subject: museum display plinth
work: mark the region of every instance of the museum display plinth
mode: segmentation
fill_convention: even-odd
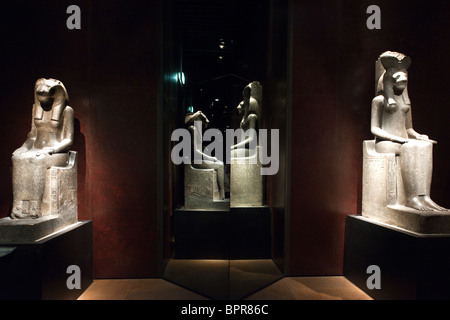
[[[403,300],[416,299],[420,300],[433,299],[450,299],[450,254],[450,234],[420,234],[384,224],[358,215],[346,217],[344,275],[362,290],[375,299],[390,300]],[[367,280],[372,274],[367,272],[367,268],[372,265],[379,266],[381,273],[381,289],[374,289],[370,290],[367,286]]]
[[[78,298],[89,286],[93,282],[92,247],[92,221],[81,221],[36,241],[10,242],[0,242],[0,300],[68,300]],[[67,282],[72,273],[67,273],[67,267],[77,265],[81,270],[80,279],[81,289],[68,289]]]
[[[257,207],[242,207],[230,208],[230,259],[266,259],[271,258],[271,218],[270,207],[266,206],[261,206]]]
[[[172,218],[172,222],[174,238],[174,259],[228,259],[228,229],[229,211],[225,210],[218,210],[214,211],[208,210],[191,210],[182,208],[174,211]]]
[[[0,219],[0,244],[11,243],[36,241],[48,235],[58,231],[77,222],[77,212],[71,212],[66,214],[45,216],[35,219],[12,219],[8,217]]]
[[[172,217],[172,224],[174,233],[174,259],[265,259],[270,258],[271,246],[270,209],[267,205],[260,207],[248,207],[230,208],[230,210],[215,211],[207,210],[187,210],[183,208],[176,209]]]

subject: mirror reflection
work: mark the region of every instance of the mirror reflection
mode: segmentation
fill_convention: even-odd
[[[165,101],[165,134],[172,138],[171,160],[174,165],[164,173],[171,196],[166,195],[167,208],[164,213],[166,263],[163,276],[168,280],[212,299],[242,299],[249,295],[283,277],[282,266],[273,261],[273,239],[278,238],[277,243],[283,243],[284,232],[274,234],[272,208],[267,204],[267,177],[261,173],[264,152],[270,151],[268,146],[261,145],[257,129],[267,128],[272,106],[265,103],[265,83],[268,79],[267,61],[270,38],[276,36],[269,33],[270,14],[273,9],[273,1],[248,0],[244,1],[173,0],[165,4],[165,37],[174,42],[166,41],[166,51],[180,50],[179,61],[177,54],[165,54],[166,60],[174,60],[165,63],[165,73],[175,73],[176,88],[172,82],[170,92],[176,99]],[[230,130],[241,129],[247,134],[241,137],[233,136],[228,142]],[[284,230],[277,225],[277,230]]]

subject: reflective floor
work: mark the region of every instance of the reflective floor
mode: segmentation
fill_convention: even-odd
[[[344,277],[340,276],[335,276],[331,277],[285,277],[250,295],[245,298],[245,300],[372,300],[370,297],[354,285]],[[209,299],[204,296],[162,279],[108,279],[106,280],[95,280],[93,284],[79,297],[79,300],[202,300]]]
[[[165,271],[164,278],[174,283],[212,299],[242,299],[251,294],[282,278],[283,275],[271,259],[222,260],[186,259],[171,259],[168,264]]]

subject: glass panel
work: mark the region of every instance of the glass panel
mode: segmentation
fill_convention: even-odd
[[[163,26],[164,58],[164,138],[163,145],[175,145],[170,140],[171,133],[178,128],[185,128],[185,116],[201,110],[208,121],[208,128],[215,128],[226,138],[226,129],[239,129],[242,116],[236,108],[243,99],[243,89],[253,81],[260,81],[268,94],[273,91],[275,80],[267,68],[269,64],[274,68],[286,69],[286,60],[269,62],[273,57],[270,47],[280,44],[273,38],[287,38],[287,32],[281,35],[274,33],[272,16],[276,11],[281,22],[287,24],[287,8],[276,4],[280,0],[225,0],[221,1],[199,0],[173,0],[163,1],[164,13]],[[283,277],[279,268],[284,262],[280,248],[284,238],[284,229],[278,222],[285,223],[279,217],[284,215],[284,202],[274,218],[271,205],[249,208],[230,208],[230,164],[224,163],[224,182],[225,200],[219,200],[217,207],[205,207],[191,208],[185,201],[185,181],[187,165],[168,165],[164,169],[164,209],[163,216],[165,265],[164,278],[212,299],[241,299]],[[286,106],[266,104],[263,109],[260,127],[269,129],[274,126],[270,117],[277,112],[270,108],[279,108],[283,114],[278,114],[277,119],[286,119]],[[263,194],[272,201],[283,198],[283,193],[277,197],[267,194],[268,184],[273,184],[273,177],[263,178]],[[277,185],[285,183],[285,171],[274,180]],[[170,161],[170,150],[164,149],[164,161]],[[206,174],[197,189],[210,182]],[[222,140],[222,155],[226,155],[226,143]],[[203,151],[212,141],[207,141],[202,146]],[[286,83],[286,71],[282,80]],[[274,123],[286,127],[286,123]],[[280,146],[280,150],[285,150],[285,146]]]

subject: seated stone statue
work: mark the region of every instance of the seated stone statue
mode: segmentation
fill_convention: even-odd
[[[245,87],[243,91],[243,99],[237,107],[238,113],[243,113],[243,117],[240,123],[240,128],[245,134],[242,140],[231,146],[230,188],[230,206],[235,207],[263,206],[263,182],[261,172],[261,163],[259,158],[261,145],[259,147],[257,132],[261,117],[262,93],[262,87],[259,82],[255,81]]]
[[[192,156],[190,163],[185,165],[185,209],[213,209],[217,207],[222,207],[221,203],[214,204],[214,200],[225,200],[224,169],[224,163],[216,158],[206,154],[203,149],[202,133],[201,131],[206,129],[209,123],[209,119],[200,111],[186,114],[185,124],[189,131],[191,136]],[[194,125],[201,123],[201,127]],[[198,159],[201,161],[194,161]]]
[[[243,91],[243,99],[237,107],[238,112],[241,114],[243,113],[243,117],[240,123],[240,129],[249,134],[242,140],[231,146],[231,158],[244,157],[252,157],[257,156],[258,139],[257,135],[258,125],[258,119],[260,119],[260,109],[262,102],[262,87],[260,83],[255,81],[246,86]]]
[[[376,96],[372,101],[371,124],[371,131],[374,136],[374,140],[363,141],[363,169],[362,202],[362,216],[412,231],[425,234],[450,233],[450,217],[448,210],[435,203],[430,196],[430,192],[432,177],[432,162],[433,145],[437,142],[432,140],[426,135],[416,132],[412,127],[411,104],[408,94],[408,68],[411,62],[410,58],[400,53],[388,51],[380,55],[376,63]]]
[[[407,70],[411,62],[410,58],[400,53],[390,52],[384,52],[379,59],[381,74],[378,81],[378,93],[372,102],[371,131],[375,137],[375,150],[379,153],[394,153],[398,158],[398,165],[403,183],[404,195],[404,206],[423,211],[446,210],[431,200],[430,193],[432,174],[432,153],[434,141],[429,139],[427,135],[417,133],[412,127],[411,105],[407,91],[408,75]]]
[[[36,83],[34,93],[34,103],[32,113],[31,129],[24,144],[13,153],[12,158],[13,168],[12,172],[13,204],[11,214],[12,219],[38,218],[43,216],[57,214],[54,209],[66,207],[76,207],[76,153],[68,151],[73,142],[74,130],[74,111],[68,104],[68,94],[64,86],[60,81],[53,79],[39,79]]]

